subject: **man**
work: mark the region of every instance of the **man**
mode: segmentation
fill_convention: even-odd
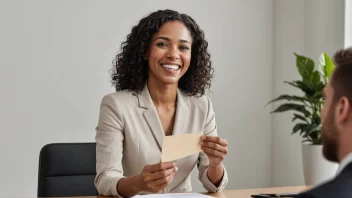
[[[333,162],[338,162],[340,165],[335,178],[328,182],[303,193],[298,196],[300,198],[352,198],[352,48],[337,51],[334,56],[334,60],[336,67],[327,85],[324,89],[324,106],[321,114],[322,128],[321,132],[323,144],[323,153],[326,159]]]

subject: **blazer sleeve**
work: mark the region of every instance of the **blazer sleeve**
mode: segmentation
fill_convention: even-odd
[[[207,175],[209,162],[208,158],[204,152],[200,152],[198,160],[198,164],[197,164],[199,172],[199,179],[203,185],[204,188],[209,192],[217,192],[223,190],[228,182],[228,179],[226,170],[224,166],[223,165],[224,170],[224,174],[223,175],[222,180],[219,186],[215,186],[209,179]],[[204,129],[204,134],[208,136],[218,136],[217,132],[217,128],[215,118],[215,113],[214,113],[211,101],[208,97],[206,97],[207,101],[206,100],[207,106],[207,112],[206,121]]]
[[[116,99],[111,95],[107,95],[103,97],[101,104],[98,124],[96,128],[96,168],[97,174],[94,183],[100,195],[109,196],[119,196],[117,190],[117,184],[121,178],[123,178],[122,158],[123,154],[123,147],[124,133],[123,128],[124,124],[121,109],[118,109],[118,105],[116,103]]]

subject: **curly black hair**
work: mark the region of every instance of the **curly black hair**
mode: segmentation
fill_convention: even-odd
[[[138,92],[142,91],[148,78],[148,62],[144,58],[145,55],[149,47],[152,36],[157,33],[163,24],[169,21],[179,21],[183,23],[190,32],[193,41],[191,53],[191,58],[190,65],[187,71],[180,79],[177,86],[186,94],[190,96],[201,96],[205,94],[205,89],[209,89],[211,85],[211,80],[213,77],[214,70],[211,66],[210,55],[208,51],[207,52],[208,43],[204,38],[204,33],[190,16],[185,14],[181,14],[176,11],[166,9],[154,12],[139,21],[139,24],[133,27],[131,33],[127,36],[127,40],[121,44],[121,53],[117,54],[113,62],[113,68],[111,74],[112,79],[111,82],[117,91],[128,89],[128,90]]]

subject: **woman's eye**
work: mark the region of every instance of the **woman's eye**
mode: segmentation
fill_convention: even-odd
[[[180,46],[181,50],[189,50],[189,47],[185,46],[181,46],[181,48]]]
[[[162,47],[167,47],[167,44],[163,42],[159,42],[161,43],[157,43],[157,46]]]

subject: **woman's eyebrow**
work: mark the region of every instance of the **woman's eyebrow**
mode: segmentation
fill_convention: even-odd
[[[166,37],[162,36],[160,36],[156,38],[155,37],[154,41],[158,39],[162,39],[168,41],[170,41],[170,39]],[[178,41],[182,43],[187,43],[191,44],[189,41],[181,39],[181,40]]]

